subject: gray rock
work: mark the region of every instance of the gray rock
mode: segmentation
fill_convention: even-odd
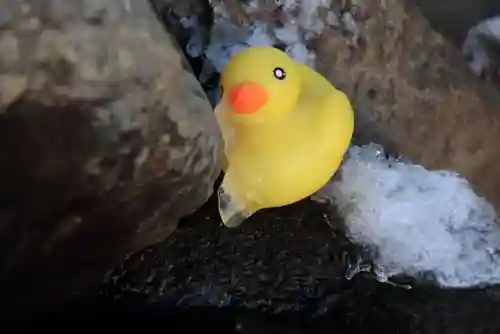
[[[159,22],[148,2],[144,0],[67,0],[24,1],[0,0],[0,141],[0,294],[4,303],[15,302],[17,306],[58,302],[99,282],[103,275],[128,254],[165,239],[175,229],[179,219],[197,208],[208,199],[220,170],[218,160],[221,138],[210,104],[176,43]]]

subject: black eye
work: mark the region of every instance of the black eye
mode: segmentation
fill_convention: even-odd
[[[286,73],[284,69],[280,67],[275,67],[273,71],[273,75],[274,75],[276,79],[280,80],[284,80],[286,77]]]

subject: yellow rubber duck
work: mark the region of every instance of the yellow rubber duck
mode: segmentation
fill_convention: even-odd
[[[219,211],[223,225],[236,227],[260,209],[284,206],[308,197],[324,186],[337,170],[350,143],[354,126],[354,114],[348,98],[321,75],[305,65],[296,62],[278,48],[263,46],[253,46],[240,51],[230,59],[221,75],[221,100],[214,110],[225,142],[223,165],[225,175],[218,191]]]

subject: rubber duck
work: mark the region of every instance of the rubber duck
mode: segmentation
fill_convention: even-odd
[[[215,114],[220,127],[225,145],[222,164],[225,174],[217,192],[219,211],[222,223],[228,227],[236,227],[260,209],[285,206],[308,197],[326,185],[339,167],[350,143],[354,128],[354,114],[347,96],[331,84],[327,79],[306,65],[296,62],[284,52],[271,46],[252,46],[241,50],[230,59],[221,74],[220,84],[221,98],[215,109]]]

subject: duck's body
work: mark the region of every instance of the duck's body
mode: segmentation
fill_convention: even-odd
[[[222,102],[215,111],[227,146],[225,152],[228,164],[222,187],[226,197],[228,196],[249,214],[263,208],[285,206],[309,196],[325,185],[338,168],[350,142],[354,124],[353,112],[347,97],[330,84],[325,78],[305,65],[293,63],[296,68],[298,96],[287,110],[274,114],[269,110],[269,117],[245,119],[245,115],[235,115],[230,103]],[[280,107],[280,103],[276,103],[276,108]]]

